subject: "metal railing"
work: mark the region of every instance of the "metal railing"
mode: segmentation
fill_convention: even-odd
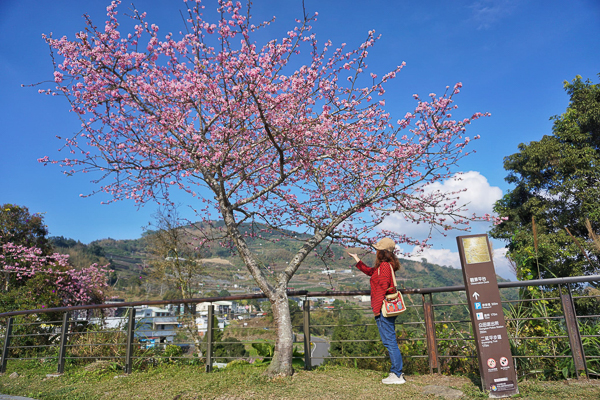
[[[248,345],[269,349],[274,340],[264,340],[265,329],[272,337],[275,327],[263,322],[255,327],[247,313],[234,313],[231,309],[218,312],[212,304],[207,307],[205,333],[200,341],[189,341],[190,337],[167,316],[136,318],[136,307],[176,305],[180,311],[183,306],[209,302],[265,299],[261,293],[213,298],[199,298],[180,300],[162,300],[14,311],[0,314],[4,322],[0,327],[3,338],[0,373],[5,372],[8,360],[56,360],[58,373],[63,373],[67,361],[102,360],[120,361],[126,373],[132,373],[135,363],[152,362],[161,357],[205,363],[208,373],[218,361],[237,359],[269,361],[269,353],[247,354]],[[512,328],[509,332],[516,368],[537,359],[558,359],[568,363],[575,376],[598,377],[598,371],[588,368],[588,364],[600,365],[600,353],[586,354],[586,343],[600,343],[600,332],[581,330],[590,326],[600,327],[600,314],[577,315],[576,301],[600,302],[599,295],[574,294],[571,285],[600,281],[600,275],[498,283],[503,292],[512,288],[545,288],[539,298],[506,298],[502,301],[506,321]],[[385,362],[386,356],[379,340],[373,320],[365,317],[373,315],[368,304],[348,301],[350,296],[369,295],[369,291],[329,292],[288,291],[288,297],[304,298],[296,320],[294,346],[304,351],[303,364],[307,370],[323,362],[336,363],[351,361],[372,364]],[[402,330],[399,343],[412,350],[403,357],[425,363],[430,373],[443,371],[476,358],[474,339],[463,286],[433,288],[401,289],[407,301],[408,311],[397,319],[398,329]],[[169,344],[174,344],[182,348],[194,348],[199,345],[203,355],[166,355],[155,350]],[[333,310],[322,309],[313,298],[346,298],[347,302],[336,305]],[[532,354],[531,344],[564,343],[548,350],[548,354]],[[221,329],[215,323],[220,318],[230,337],[240,336],[243,340],[217,338]],[[127,310],[124,316],[106,317],[105,312],[119,308]],[[369,347],[367,355],[348,350],[349,346],[356,349],[357,343]],[[328,313],[337,313],[338,324],[322,323]],[[525,331],[518,328],[532,324],[554,328]],[[341,333],[359,329],[362,334],[345,340]],[[532,310],[534,305],[540,310],[558,310],[558,314],[523,312]],[[345,321],[341,316],[344,312],[353,314],[360,322]],[[196,314],[192,316],[196,330],[198,319],[204,319],[204,315]],[[107,328],[107,318],[120,323]],[[152,325],[148,331],[142,328],[143,323]],[[313,354],[320,346],[323,354]],[[93,337],[101,336],[101,342]]]

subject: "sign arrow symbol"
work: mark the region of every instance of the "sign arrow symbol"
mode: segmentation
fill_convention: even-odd
[[[479,295],[480,297],[479,293],[475,292],[474,292],[472,296],[473,298],[474,296],[475,300],[478,300]]]

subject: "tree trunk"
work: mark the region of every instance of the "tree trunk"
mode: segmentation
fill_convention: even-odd
[[[190,335],[194,343],[196,352],[199,358],[203,357],[202,345],[202,341],[199,332],[196,320],[196,304],[188,305],[190,304],[184,304],[184,309],[183,324],[186,329]]]
[[[273,358],[270,365],[266,371],[269,376],[291,376],[293,373],[292,363],[293,347],[293,335],[292,324],[289,310],[288,299],[285,289],[279,289],[275,294],[274,299],[269,299],[271,303],[274,321],[276,326],[277,336]]]
[[[327,232],[322,230],[315,232],[315,236],[306,242],[290,262],[288,266],[277,278],[276,286],[271,284],[258,264],[239,229],[234,216],[232,206],[227,200],[224,192],[215,191],[219,199],[221,210],[228,235],[234,242],[238,252],[255,281],[264,294],[269,298],[276,327],[277,336],[273,358],[269,367],[266,372],[269,376],[291,376],[293,372],[292,364],[293,350],[293,334],[287,294],[286,292],[288,283],[304,259],[325,237]]]

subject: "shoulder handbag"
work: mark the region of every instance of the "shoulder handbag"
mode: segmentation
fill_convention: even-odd
[[[391,265],[390,266],[395,292],[391,294],[386,294],[383,300],[382,308],[380,313],[385,317],[391,317],[396,316],[407,310],[402,295],[397,288],[397,284],[394,271]]]

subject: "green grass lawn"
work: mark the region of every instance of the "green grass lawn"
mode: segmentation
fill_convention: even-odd
[[[32,397],[38,399],[165,399],[171,400],[202,399],[236,400],[241,399],[378,399],[434,399],[433,395],[427,396],[421,393],[426,385],[436,385],[462,390],[464,399],[487,398],[472,381],[465,377],[432,375],[408,376],[406,384],[395,386],[381,385],[380,380],[385,375],[380,372],[341,367],[321,367],[312,371],[299,370],[292,377],[271,379],[264,375],[265,367],[243,366],[232,367],[206,374],[203,366],[165,364],[126,376],[110,366],[103,369],[88,371],[81,367],[68,367],[65,374],[57,378],[46,378],[46,374],[55,372],[55,365],[42,365],[38,362],[9,362],[7,373],[0,377],[0,393]],[[517,398],[528,399],[600,399],[600,381],[570,381],[550,382],[528,381],[519,383],[521,393]],[[10,378],[10,374],[17,371],[19,378]]]

